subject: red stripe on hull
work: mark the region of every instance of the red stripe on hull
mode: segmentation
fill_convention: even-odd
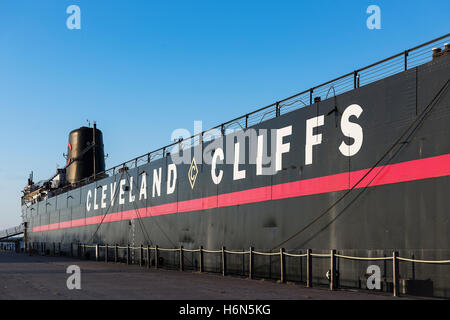
[[[47,225],[34,227],[33,232],[53,230],[90,225],[104,223],[177,213],[197,211],[274,200],[298,197],[347,190],[361,179],[370,169],[362,170],[303,180],[224,194],[154,206],[132,210],[91,217]],[[400,163],[377,167],[368,174],[355,188],[360,188],[377,186],[446,176],[450,176],[450,154],[434,157],[409,161]]]

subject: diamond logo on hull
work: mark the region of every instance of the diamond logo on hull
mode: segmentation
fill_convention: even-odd
[[[196,180],[198,173],[198,168],[196,163],[195,158],[193,158],[191,164],[190,169],[189,167],[188,177],[191,187],[191,189],[193,189],[195,185]]]

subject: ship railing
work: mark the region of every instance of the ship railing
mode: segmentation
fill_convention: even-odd
[[[70,188],[78,187],[103,177],[114,175],[121,170],[136,168],[140,165],[161,159],[173,153],[190,148],[217,137],[217,131],[223,136],[230,132],[237,130],[244,130],[263,121],[275,118],[292,111],[305,107],[311,106],[319,102],[383,79],[401,72],[413,69],[432,60],[433,59],[432,48],[441,48],[446,44],[450,43],[450,33],[442,36],[361,68],[355,70],[346,74],[283,99],[221,124],[185,139],[181,139],[165,146],[115,166],[96,175],[82,180],[73,184]],[[448,44],[440,54],[450,54]]]
[[[306,287],[318,286],[328,285],[330,290],[354,286],[345,285],[343,277],[346,273],[345,260],[351,263],[364,262],[370,262],[372,270],[383,268],[383,279],[386,292],[391,292],[395,296],[399,296],[402,288],[402,293],[406,293],[405,284],[401,289],[400,280],[409,281],[406,275],[410,267],[400,269],[400,263],[410,263],[414,271],[415,264],[444,265],[450,264],[450,259],[442,260],[420,259],[399,256],[398,251],[393,250],[390,254],[386,254],[386,250],[375,250],[378,254],[383,251],[383,256],[362,256],[343,254],[346,250],[321,250],[313,253],[312,249],[289,251],[284,249],[265,251],[256,251],[252,246],[247,250],[228,250],[224,247],[215,250],[200,248],[162,248],[157,246],[143,245],[138,246],[126,245],[120,245],[72,243],[64,247],[59,243],[30,243],[25,246],[26,252],[51,255],[68,255],[82,259],[93,259],[97,261],[112,262],[124,262],[128,264],[137,264],[151,268],[177,269],[181,271],[188,270],[203,272],[215,272],[224,275],[238,275],[250,278],[271,279],[281,283],[290,282],[300,282],[306,284]],[[365,272],[361,278],[351,280],[358,282],[361,289],[362,280],[367,281],[375,275],[375,271]],[[297,267],[297,272],[293,271],[293,266]],[[262,262],[261,258],[270,260]],[[404,275],[401,279],[400,274]]]
[[[24,226],[22,223],[21,225],[3,230],[0,230],[0,240],[1,240],[16,236],[24,233]]]

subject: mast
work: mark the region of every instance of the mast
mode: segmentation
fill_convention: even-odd
[[[93,130],[93,172],[94,182],[96,179],[96,121],[94,121]]]

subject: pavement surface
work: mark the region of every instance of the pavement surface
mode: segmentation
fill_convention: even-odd
[[[308,288],[300,284],[282,284],[267,280],[253,280],[237,277],[187,271],[182,272],[173,270],[156,269],[149,269],[135,265],[127,265],[119,263],[109,263],[81,260],[64,257],[30,256],[18,253],[0,252],[0,299],[11,300],[25,299],[38,300],[83,300],[104,299],[108,300],[123,299],[140,300],[144,299],[157,300],[310,300],[374,300],[397,299],[388,294],[360,292],[353,290],[340,290],[332,292],[325,288]],[[81,271],[81,289],[68,290],[67,281],[71,274],[65,272],[70,265],[78,265]]]

